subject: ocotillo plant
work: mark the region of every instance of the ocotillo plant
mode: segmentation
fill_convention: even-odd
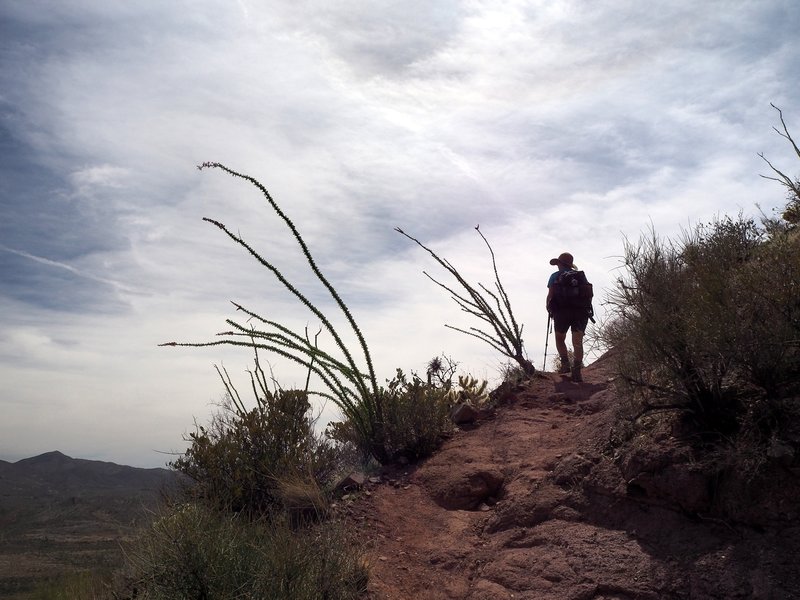
[[[778,177],[761,175],[764,178],[776,181],[788,189],[788,203],[783,211],[782,218],[789,224],[789,228],[796,228],[800,222],[800,180],[792,178],[779,170],[767,159],[763,153],[758,154],[769,166]],[[788,140],[798,158],[800,158],[800,148],[791,135],[785,122],[781,109],[771,103],[771,106],[778,112],[782,126],[783,132],[774,127],[773,128],[780,136]]]
[[[246,326],[230,318],[225,322],[234,329],[217,334],[221,339],[216,341],[188,343],[171,342],[160,345],[199,347],[221,345],[232,345],[264,350],[284,357],[301,365],[319,377],[327,391],[309,391],[334,402],[352,422],[376,458],[382,461],[382,400],[369,350],[361,331],[348,308],[340,296],[318,267],[301,235],[293,223],[281,209],[264,186],[253,177],[239,173],[219,163],[207,162],[197,168],[218,168],[232,176],[248,181],[260,191],[270,206],[288,227],[301,249],[312,271],[328,292],[344,315],[357,338],[367,368],[361,369],[329,318],[319,309],[273,265],[244,240],[220,222],[207,217],[202,219],[214,225],[245,249],[262,265],[268,269],[299,301],[315,315],[332,337],[338,350],[345,359],[339,360],[330,353],[319,348],[315,339],[313,344],[306,331],[303,336],[275,321],[267,319],[235,302],[234,307],[246,315],[250,323],[257,322],[260,327]]]
[[[429,253],[433,258],[453,276],[467,294],[462,295],[435,279],[428,272],[422,271],[429,279],[448,292],[462,310],[485,322],[491,327],[492,334],[472,326],[467,330],[449,325],[447,327],[482,340],[504,356],[515,361],[527,375],[533,375],[536,369],[525,354],[522,336],[523,325],[517,323],[511,308],[510,300],[499,278],[494,251],[477,225],[475,229],[481,237],[490,252],[495,280],[494,285],[496,293],[479,283],[479,289],[468,283],[450,262],[440,257],[432,250],[399,228],[394,229],[414,242]],[[490,299],[485,298],[485,293]]]

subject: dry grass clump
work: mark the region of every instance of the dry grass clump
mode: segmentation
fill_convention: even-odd
[[[125,587],[128,596],[150,600],[168,600],[204,598],[284,598],[288,600],[308,600],[322,598],[345,600],[360,598],[366,587],[367,574],[357,549],[341,527],[331,523],[296,529],[284,515],[277,514],[254,519],[213,509],[202,503],[187,503],[177,506],[153,522],[152,526],[127,550],[129,573]]]

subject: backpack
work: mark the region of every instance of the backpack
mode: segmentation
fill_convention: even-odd
[[[553,285],[553,295],[551,303],[554,309],[569,308],[581,308],[592,309],[593,287],[588,281],[583,271],[567,270],[560,272],[556,280]]]

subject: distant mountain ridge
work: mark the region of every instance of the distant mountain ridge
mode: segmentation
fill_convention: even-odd
[[[164,468],[145,469],[108,462],[75,458],[70,457],[59,451],[53,451],[14,462],[0,461],[0,507],[5,497],[22,495],[27,496],[84,496],[113,491],[132,493],[143,492],[158,492],[165,486],[173,486],[179,474]]]
[[[120,543],[136,534],[137,528],[157,514],[160,501],[178,487],[182,476],[178,472],[163,468],[145,469],[101,461],[72,458],[57,450],[14,462],[0,461],[0,598],[13,597],[18,593],[30,591],[38,580],[77,570],[115,567],[121,560]]]

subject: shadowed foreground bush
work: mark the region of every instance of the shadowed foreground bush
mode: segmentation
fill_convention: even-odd
[[[155,522],[128,551],[129,569],[128,593],[147,600],[180,600],[245,598],[299,600],[327,598],[333,600],[358,599],[365,590],[367,577],[366,568],[360,552],[356,551],[342,530],[333,524],[296,530],[280,517],[252,520],[210,509],[199,503],[189,503],[178,506]]]
[[[333,439],[344,444],[351,444],[359,449],[363,456],[368,456],[375,443],[380,443],[382,453],[388,462],[403,457],[414,460],[428,456],[440,445],[442,441],[452,430],[452,423],[449,418],[450,402],[449,387],[440,387],[424,381],[414,374],[410,379],[398,368],[396,377],[388,383],[388,387],[379,389],[383,411],[381,427],[382,435],[380,440],[373,440],[367,447],[358,434],[356,428],[351,420],[330,424],[326,433]]]
[[[618,350],[619,368],[626,391],[636,400],[642,415],[652,411],[680,410],[691,419],[699,433],[713,437],[734,435],[745,430],[756,430],[764,441],[780,433],[785,417],[796,416],[787,401],[800,391],[800,241],[795,234],[783,233],[771,237],[751,219],[722,219],[688,232],[678,242],[659,239],[653,234],[625,247],[625,272],[608,298],[612,316],[605,333],[607,343]]]
[[[625,243],[624,272],[607,299],[611,317],[604,331],[605,342],[618,351],[620,378],[633,403],[636,418],[659,411],[679,410],[693,426],[692,431],[706,440],[725,443],[756,470],[766,452],[787,462],[796,461],[800,451],[800,233],[799,225],[800,183],[774,166],[761,154],[776,176],[768,176],[788,189],[787,205],[779,218],[764,218],[760,225],[752,219],[726,217],[688,231],[677,241],[659,239],[654,232],[637,244]],[[777,106],[783,130],[774,130],[790,143],[798,159],[800,149],[792,137]]]
[[[450,418],[450,412],[454,404],[461,402],[469,402],[478,407],[489,399],[485,392],[486,382],[480,382],[470,377],[458,377],[458,388],[453,387],[450,378],[443,382],[438,382],[429,369],[427,382],[414,373],[410,378],[399,368],[395,378],[387,382],[387,387],[379,390],[383,408],[382,433],[382,453],[389,460],[396,460],[402,457],[415,461],[431,455],[453,431],[454,426]],[[351,444],[359,449],[364,456],[369,455],[370,447],[365,447],[351,421],[330,424],[326,433],[333,439],[344,444]]]

